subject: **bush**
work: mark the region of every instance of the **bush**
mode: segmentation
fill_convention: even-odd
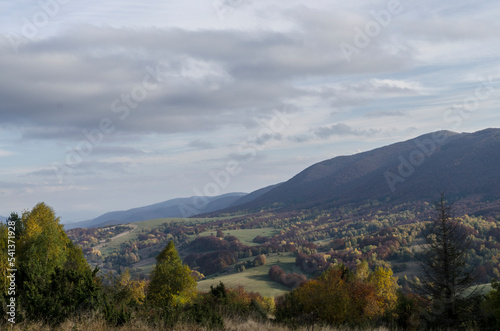
[[[196,303],[191,305],[186,308],[186,313],[185,322],[192,323],[211,329],[224,329],[224,321],[221,315],[212,307],[208,305],[199,303]]]

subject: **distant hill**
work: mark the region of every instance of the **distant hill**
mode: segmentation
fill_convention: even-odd
[[[103,226],[136,222],[153,219],[164,218],[190,217],[199,214],[207,213],[226,208],[242,197],[247,193],[230,193],[228,194],[212,197],[201,197],[179,198],[166,201],[142,207],[130,209],[131,210],[109,212],[98,217],[90,220],[80,222],[65,224],[65,229],[69,229],[81,227],[88,228],[102,227]]]
[[[462,199],[474,196],[485,201],[500,201],[500,129],[487,129],[473,133],[458,133],[447,131],[440,131],[420,136],[416,138],[350,156],[341,156],[315,164],[301,172],[286,182],[272,188],[252,201],[228,209],[223,212],[233,212],[237,210],[256,210],[278,206],[283,210],[315,207],[326,208],[369,200],[399,203],[409,202],[417,200],[434,201],[441,191],[446,191],[447,198]]]
[[[0,222],[5,222],[7,218],[2,216],[0,216]]]

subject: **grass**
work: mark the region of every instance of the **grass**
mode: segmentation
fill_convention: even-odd
[[[134,223],[138,227],[124,236],[120,237],[109,243],[101,249],[102,254],[105,256],[120,248],[120,245],[130,239],[136,239],[139,233],[144,229],[151,229],[159,226],[167,222],[182,221],[190,221],[200,223],[214,220],[212,219],[189,219],[185,220],[181,219],[170,219],[161,219],[151,220]],[[226,235],[231,235],[235,236],[244,244],[250,246],[258,244],[253,243],[253,239],[258,236],[273,236],[278,232],[273,228],[268,228],[233,230],[225,232]],[[140,251],[141,261],[131,266],[134,268],[141,269],[140,274],[149,274],[152,270],[156,261],[145,256],[149,254],[149,250],[155,248],[151,247]],[[215,235],[215,231],[206,231],[198,235],[203,236]],[[267,264],[275,264],[278,259],[271,259]],[[265,270],[261,271],[259,274],[267,274],[269,267]],[[238,281],[234,280],[229,281],[232,285],[236,283],[240,280],[237,276]],[[285,271],[290,272],[288,266],[284,265],[283,267]],[[235,267],[229,267],[231,271]],[[294,259],[289,261],[293,264]],[[287,260],[286,256],[283,260]],[[243,259],[239,261],[246,261]],[[193,236],[193,239],[197,236]],[[248,259],[253,259],[253,257]],[[216,282],[218,285],[218,280]]]
[[[89,316],[72,317],[56,327],[52,327],[41,322],[32,322],[26,321],[18,323],[14,325],[7,325],[0,323],[0,328],[5,330],[20,331],[50,331],[54,330],[63,331],[85,331],[89,330],[96,331],[152,331],[161,330],[184,331],[207,331],[211,329],[197,325],[185,323],[180,323],[171,328],[162,327],[158,325],[153,325],[147,321],[140,319],[134,319],[122,326],[117,327],[108,325],[100,316],[93,314]],[[290,331],[288,327],[274,323],[271,321],[258,321],[251,319],[234,319],[224,318],[224,330],[231,331],[252,331],[256,330],[263,331]],[[343,331],[352,330],[351,328],[322,326],[316,325],[307,325],[309,326],[298,327],[293,330],[300,331],[313,330],[322,331]],[[371,330],[380,331],[386,331],[386,328],[371,329]]]
[[[279,233],[275,228],[268,227],[268,228],[245,229],[224,231],[224,235],[231,235],[236,237],[244,244],[249,246],[260,245],[252,241],[258,236],[273,236]],[[198,235],[203,236],[215,235],[217,231],[206,231]]]
[[[221,280],[227,287],[232,288],[242,286],[248,291],[258,292],[264,296],[273,297],[281,295],[291,290],[283,285],[270,280],[268,276],[268,272],[272,265],[277,264],[287,273],[294,272],[301,272],[299,268],[295,266],[295,257],[291,254],[282,255],[272,254],[267,257],[267,265],[245,269],[245,271],[240,273],[236,272],[234,266],[229,267],[225,270],[219,273],[210,276],[205,279],[198,282],[198,290],[202,292],[208,292],[211,285],[216,286]]]
[[[101,252],[103,256],[107,256],[116,250],[119,250],[122,243],[132,239],[137,239],[139,234],[144,230],[156,228],[165,223],[180,222],[185,222],[189,223],[198,224],[213,221],[215,218],[195,218],[191,219],[177,218],[163,218],[159,219],[155,219],[132,223],[127,223],[137,225],[137,228],[131,231],[126,235],[118,238],[106,244],[102,247]]]
[[[466,297],[470,295],[474,292],[475,292],[475,294],[485,295],[490,292],[493,288],[492,289],[491,283],[485,283],[487,284],[474,285],[468,288],[463,294],[464,297]]]

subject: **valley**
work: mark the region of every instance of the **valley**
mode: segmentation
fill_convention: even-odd
[[[126,268],[136,277],[147,278],[155,264],[155,257],[170,240],[174,242],[182,259],[192,269],[200,290],[205,291],[221,280],[229,286],[243,286],[248,290],[272,296],[282,294],[297,285],[299,277],[312,278],[333,265],[343,264],[354,269],[363,261],[367,261],[372,269],[377,266],[392,268],[402,288],[419,277],[420,272],[417,258],[424,246],[421,231],[432,217],[434,202],[443,186],[453,206],[456,218],[474,240],[468,254],[469,264],[475,267],[477,283],[489,283],[490,278],[500,277],[500,176],[495,165],[499,154],[492,152],[500,150],[500,129],[489,129],[470,134],[458,134],[446,131],[439,131],[410,140],[351,156],[339,157],[311,166],[284,183],[263,188],[245,196],[239,193],[207,198],[194,197],[174,200],[126,211],[108,213],[86,223],[95,227],[67,229],[68,236],[82,248],[86,258],[92,265],[99,266],[101,273],[121,274]],[[386,182],[388,169],[392,169],[391,178],[402,171],[401,162],[411,160],[401,155],[426,155],[404,180],[397,183],[397,190],[392,190],[394,182]],[[199,206],[199,201],[207,201],[199,216],[149,219],[142,220],[152,213],[157,215],[168,205],[168,213],[178,214],[188,206]],[[270,269],[276,264],[291,281],[276,282],[270,278]],[[257,260],[265,256],[265,264]],[[125,220],[140,219],[134,223]]]

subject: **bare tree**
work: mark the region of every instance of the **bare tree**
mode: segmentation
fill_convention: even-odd
[[[449,326],[457,322],[457,300],[466,298],[465,293],[470,287],[474,279],[471,268],[467,266],[467,251],[472,243],[467,230],[454,219],[452,205],[447,203],[443,193],[441,193],[440,200],[434,204],[436,213],[430,224],[422,231],[427,244],[421,246],[422,250],[418,257],[422,271],[420,284],[416,285],[416,291],[431,301],[431,317],[437,324]]]

